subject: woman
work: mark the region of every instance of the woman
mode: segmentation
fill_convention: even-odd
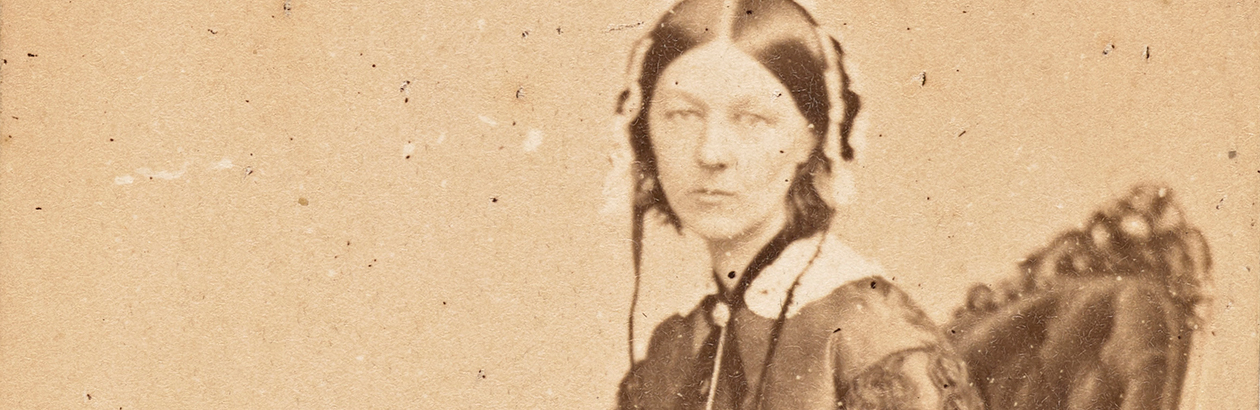
[[[853,194],[845,163],[855,156],[848,136],[859,105],[842,69],[839,43],[821,31],[805,10],[789,0],[683,0],[672,8],[636,48],[631,64],[631,83],[618,106],[634,153],[634,245],[636,276],[641,264],[644,219],[656,216],[676,228],[694,233],[706,243],[719,292],[706,298],[688,314],[671,316],[654,330],[646,357],[636,358],[631,341],[631,368],[620,386],[619,407],[629,409],[722,408],[972,409],[981,407],[962,364],[927,317],[902,292],[880,276],[880,269],[843,244],[829,230],[835,207]]]

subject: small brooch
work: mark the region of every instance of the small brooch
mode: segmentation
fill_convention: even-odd
[[[711,318],[719,327],[725,327],[729,321],[731,316],[730,308],[724,302],[717,302],[711,312]]]

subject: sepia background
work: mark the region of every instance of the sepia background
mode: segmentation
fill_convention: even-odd
[[[605,209],[609,156],[616,144],[612,112],[631,45],[669,5],[661,1],[444,2],[279,0],[179,2],[173,1],[7,0],[0,3],[0,205],[0,408],[607,408],[627,367],[625,323],[632,289],[628,212]],[[1215,256],[1212,318],[1194,352],[1202,367],[1188,382],[1185,409],[1257,409],[1260,242],[1255,225],[1260,213],[1260,9],[1255,1],[1009,2],[813,1],[817,18],[842,40],[863,97],[866,142],[857,171],[858,200],[840,211],[846,240],[861,253],[875,260],[940,323],[949,319],[970,285],[1012,275],[1017,261],[1139,182],[1165,183],[1173,189],[1190,223],[1203,230]],[[666,304],[687,288],[667,284],[688,275],[675,272],[645,279],[645,304]]]

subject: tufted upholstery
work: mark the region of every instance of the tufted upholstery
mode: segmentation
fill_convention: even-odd
[[[945,329],[968,365],[971,378],[989,409],[1174,409],[1178,406],[1193,334],[1202,324],[1211,262],[1208,247],[1200,232],[1186,223],[1168,188],[1143,184],[1097,212],[1082,229],[1065,232],[1021,262],[1019,276],[992,285],[973,286],[964,305]]]

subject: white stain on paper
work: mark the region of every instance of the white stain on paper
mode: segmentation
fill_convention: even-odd
[[[408,142],[403,145],[402,150],[402,154],[404,157],[412,155],[415,152],[416,146],[414,143]]]
[[[484,115],[479,115],[478,118],[480,121],[493,127],[498,125],[498,122],[492,118],[489,117]]]
[[[543,142],[543,134],[541,130],[535,129],[530,129],[527,134],[526,138],[523,143],[523,150],[527,153],[536,151]]]
[[[231,169],[233,167],[233,163],[231,159],[226,157],[215,163],[212,165],[212,169],[219,170]]]
[[[139,179],[149,179],[172,180],[180,178],[186,174],[190,162],[185,162],[181,168],[177,170],[154,170],[148,167],[137,168],[134,173],[139,175]],[[114,183],[118,185],[126,185],[134,183],[137,178],[129,174],[114,177]],[[224,169],[232,167],[230,159],[225,158],[217,163],[212,164],[212,169]]]

